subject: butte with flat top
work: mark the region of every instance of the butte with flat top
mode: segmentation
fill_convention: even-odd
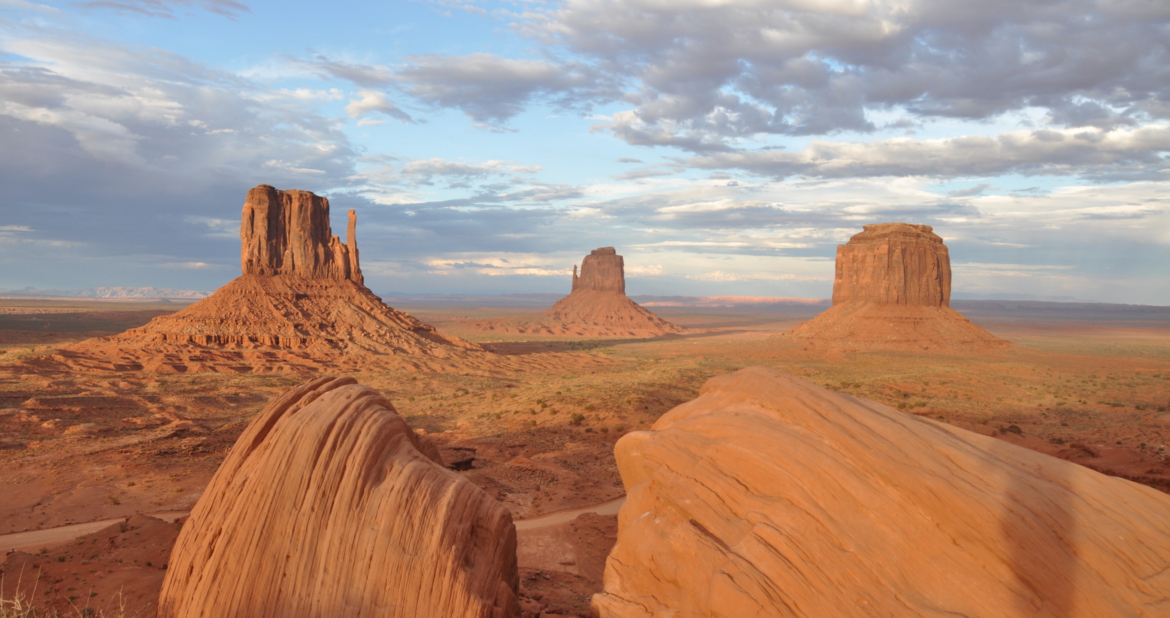
[[[951,290],[951,270],[948,248],[930,226],[901,223],[864,225],[864,231],[853,236],[846,245],[838,245],[832,307],[789,331],[787,335],[807,339],[810,343],[849,348],[932,349],[986,349],[1011,345],[975,325],[949,306]]]

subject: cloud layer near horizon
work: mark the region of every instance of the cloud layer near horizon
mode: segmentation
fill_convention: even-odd
[[[371,44],[358,53],[325,43],[310,51],[243,47],[224,52],[248,64],[201,57],[110,35],[93,22],[225,28],[276,17],[268,6],[217,1],[128,0],[56,6],[24,2],[0,4],[0,151],[0,178],[7,190],[0,223],[0,288],[141,285],[211,289],[236,273],[236,221],[244,190],[261,182],[328,193],[338,209],[359,208],[363,258],[375,288],[413,292],[558,291],[565,270],[596,246],[617,245],[631,265],[631,290],[649,293],[828,296],[834,248],[867,223],[899,219],[934,225],[953,248],[959,293],[1044,296],[1170,304],[1168,277],[1158,266],[1170,259],[1170,221],[1164,196],[1170,179],[1170,7],[1141,0],[1009,2],[684,2],[577,0],[547,5],[472,3],[415,5],[435,23],[499,32],[507,44],[468,37],[456,54],[418,44],[392,50]]]

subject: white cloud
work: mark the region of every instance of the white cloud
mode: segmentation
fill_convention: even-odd
[[[356,119],[373,112],[381,113],[407,123],[415,122],[410,116],[391,102],[384,93],[370,90],[360,90],[358,94],[360,98],[351,100],[345,108],[347,115],[351,118]],[[375,123],[367,121],[365,127]]]

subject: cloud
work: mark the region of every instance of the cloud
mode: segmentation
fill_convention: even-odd
[[[344,109],[350,118],[357,119],[368,113],[377,112],[394,118],[406,123],[411,123],[415,122],[408,114],[389,101],[385,93],[369,90],[360,90],[358,93],[359,99],[352,99]]]
[[[546,98],[555,104],[564,106],[587,105],[592,101],[605,99],[607,91],[601,73],[586,65],[574,62],[556,63],[541,59],[511,59],[488,53],[474,53],[462,56],[424,55],[408,57],[406,66],[395,72],[395,79],[410,96],[433,106],[460,109],[476,122],[486,125],[499,125],[522,111],[525,105],[538,96]]]
[[[824,135],[842,131],[870,132],[878,128],[869,116],[879,111],[906,115],[902,122],[933,118],[992,119],[1009,112],[1040,109],[1055,126],[1092,126],[1107,129],[1170,116],[1170,43],[1165,36],[1170,14],[1161,3],[1138,0],[1067,0],[1060,2],[967,2],[963,0],[911,0],[907,2],[864,2],[857,0],[762,2],[751,0],[659,2],[655,0],[570,0],[550,6],[529,5],[513,24],[517,30],[542,44],[545,55],[570,58],[605,75],[609,84],[624,84],[623,98],[634,106],[598,126],[633,144],[670,146],[701,153],[732,149],[737,141],[759,135]],[[446,67],[448,89],[461,91],[460,66],[473,67],[477,62],[470,56],[431,56],[426,64]],[[486,117],[497,119],[513,115],[528,98],[528,94],[508,98],[508,105]],[[465,100],[432,97],[437,104],[461,107]],[[594,96],[586,89],[570,93],[578,98]]]
[[[737,169],[778,178],[795,176],[822,177],[917,176],[949,177],[956,176],[992,176],[1005,174],[1102,176],[1136,178],[1159,178],[1165,176],[1170,168],[1162,154],[1170,150],[1170,125],[1150,125],[1139,128],[1107,131],[1090,127],[1009,132],[994,136],[967,136],[925,140],[897,138],[871,142],[833,142],[817,140],[801,151],[763,151],[720,153],[686,159],[686,165],[706,169]]]
[[[6,25],[0,47],[7,55],[0,65],[0,181],[7,189],[1,217],[5,225],[29,227],[27,242],[63,244],[55,255],[27,255],[26,277],[79,277],[82,270],[99,278],[117,270],[100,260],[105,256],[126,256],[118,264],[130,278],[139,266],[128,265],[140,256],[143,269],[164,263],[211,262],[205,256],[223,251],[233,252],[238,234],[192,234],[188,217],[227,221],[237,216],[244,191],[262,182],[282,187],[321,191],[350,185],[357,154],[336,121],[322,113],[323,98],[296,96],[161,49],[123,45],[41,25]],[[187,283],[209,288],[219,281],[210,274]]]
[[[233,20],[242,14],[250,14],[251,10],[244,4],[235,0],[90,0],[76,3],[80,7],[91,9],[110,10],[121,13],[132,13],[152,17],[176,19],[176,10],[196,8],[221,15]]]

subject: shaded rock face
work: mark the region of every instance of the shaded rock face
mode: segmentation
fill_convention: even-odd
[[[649,430],[627,434],[614,449],[628,497],[619,514],[618,540],[607,561],[603,592],[593,596],[592,608],[603,618],[644,618],[671,616],[740,618],[890,616],[1074,617],[1164,615],[1170,610],[1170,521],[1170,495],[991,438],[830,391],[774,370],[756,367],[708,380],[697,399],[666,413]]]
[[[795,327],[787,333],[833,347],[929,349],[979,349],[1003,347],[1011,344],[995,337],[950,308],[951,276],[949,253],[941,238],[929,226],[900,223],[865,225],[863,232],[853,236],[847,244],[838,246],[832,307],[811,320]]]
[[[349,378],[322,378],[294,388],[272,402],[245,430],[194,508],[174,547],[159,601],[159,616],[169,618],[204,616],[346,616],[511,618],[517,614],[516,534],[509,511],[475,485],[436,463],[437,451],[410,429],[385,398]]]
[[[350,209],[346,243],[342,244],[339,238],[331,235],[329,203],[327,199],[306,191],[294,190],[282,191],[268,185],[259,185],[248,192],[243,209],[241,221],[241,265],[243,274],[270,275],[294,275],[309,278],[348,279],[362,285],[364,281],[359,265],[355,231],[356,213]]]
[[[560,336],[648,338],[683,332],[683,328],[663,319],[629,299],[625,294],[624,261],[613,247],[603,247],[593,251],[581,261],[580,274],[574,265],[571,292],[547,311],[537,316],[502,320],[489,320],[473,324],[478,330],[515,334]]]
[[[603,247],[592,251],[582,262],[579,276],[575,265],[571,291],[587,290],[616,293],[625,296],[624,261],[622,256],[616,254],[616,250],[612,247]]]
[[[951,271],[948,251],[941,238],[932,232],[931,226],[900,223],[864,225],[864,231],[852,237],[847,244],[838,246],[833,296],[833,303],[862,302],[908,305],[949,306],[951,286]]]

